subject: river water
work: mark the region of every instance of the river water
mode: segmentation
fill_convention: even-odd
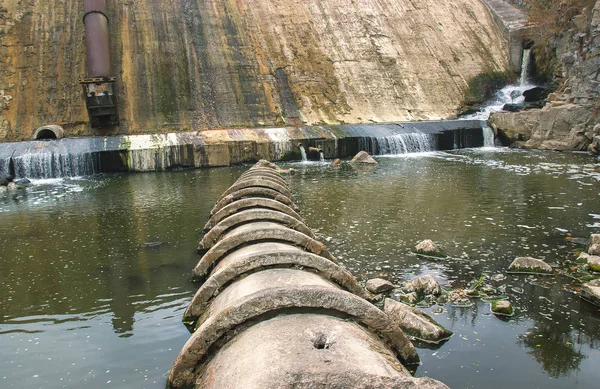
[[[328,247],[361,281],[379,275],[399,284],[426,272],[433,274],[448,288],[460,288],[483,273],[516,305],[516,316],[504,321],[489,313],[489,302],[475,301],[471,307],[435,306],[424,309],[456,334],[439,349],[418,349],[423,362],[414,374],[439,379],[453,388],[593,388],[600,378],[600,311],[576,297],[572,281],[558,276],[542,277],[508,275],[505,270],[515,256],[527,255],[542,258],[552,264],[562,264],[590,233],[600,232],[600,163],[587,154],[491,149],[478,149],[378,157],[378,168],[331,168],[322,163],[287,164],[300,172],[288,178],[305,221]],[[26,191],[0,198],[0,330],[0,388],[163,388],[172,361],[190,335],[179,320],[196,287],[189,282],[190,271],[198,260],[194,252],[199,234],[215,201],[247,167],[237,167],[177,172],[111,175],[63,180],[38,181]],[[437,241],[452,258],[435,262],[412,255],[410,251],[417,242],[428,238]]]

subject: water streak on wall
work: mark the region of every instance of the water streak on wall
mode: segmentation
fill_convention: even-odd
[[[482,71],[505,69],[508,65],[501,37],[485,6],[478,0],[457,0],[442,2],[423,0],[251,0],[171,0],[144,2],[129,0],[107,0],[113,74],[117,76],[120,126],[114,131],[127,134],[210,129],[332,123],[360,123],[442,118],[453,115],[461,100],[469,78]],[[27,140],[38,126],[48,124],[61,124],[68,135],[90,135],[91,131],[78,78],[85,76],[83,9],[79,0],[31,1],[5,0],[0,7],[0,96],[10,96],[10,103],[0,105],[0,140]]]

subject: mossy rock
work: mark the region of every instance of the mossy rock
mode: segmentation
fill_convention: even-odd
[[[504,316],[508,316],[509,317],[514,315],[514,310],[511,303],[509,301],[505,300],[495,300],[491,302],[491,312],[495,314],[496,315]]]

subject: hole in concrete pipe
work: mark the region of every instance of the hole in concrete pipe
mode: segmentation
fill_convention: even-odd
[[[314,348],[321,350],[325,349],[326,350],[330,348],[335,342],[334,341],[335,337],[335,333],[332,333],[328,335],[324,333],[320,332],[319,333],[313,334],[311,336],[311,340],[313,344]]]

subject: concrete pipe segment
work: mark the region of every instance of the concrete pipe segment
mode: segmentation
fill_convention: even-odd
[[[417,352],[405,334],[384,312],[367,301],[368,295],[349,271],[338,265],[336,260],[301,220],[287,183],[271,163],[260,161],[227,190],[214,208],[198,250],[203,254],[193,272],[193,279],[204,281],[184,313],[184,322],[193,333],[177,357],[168,377],[168,388],[234,389],[311,388],[345,389],[350,388],[448,388],[443,384],[430,378],[413,378],[405,366],[419,363]]]

